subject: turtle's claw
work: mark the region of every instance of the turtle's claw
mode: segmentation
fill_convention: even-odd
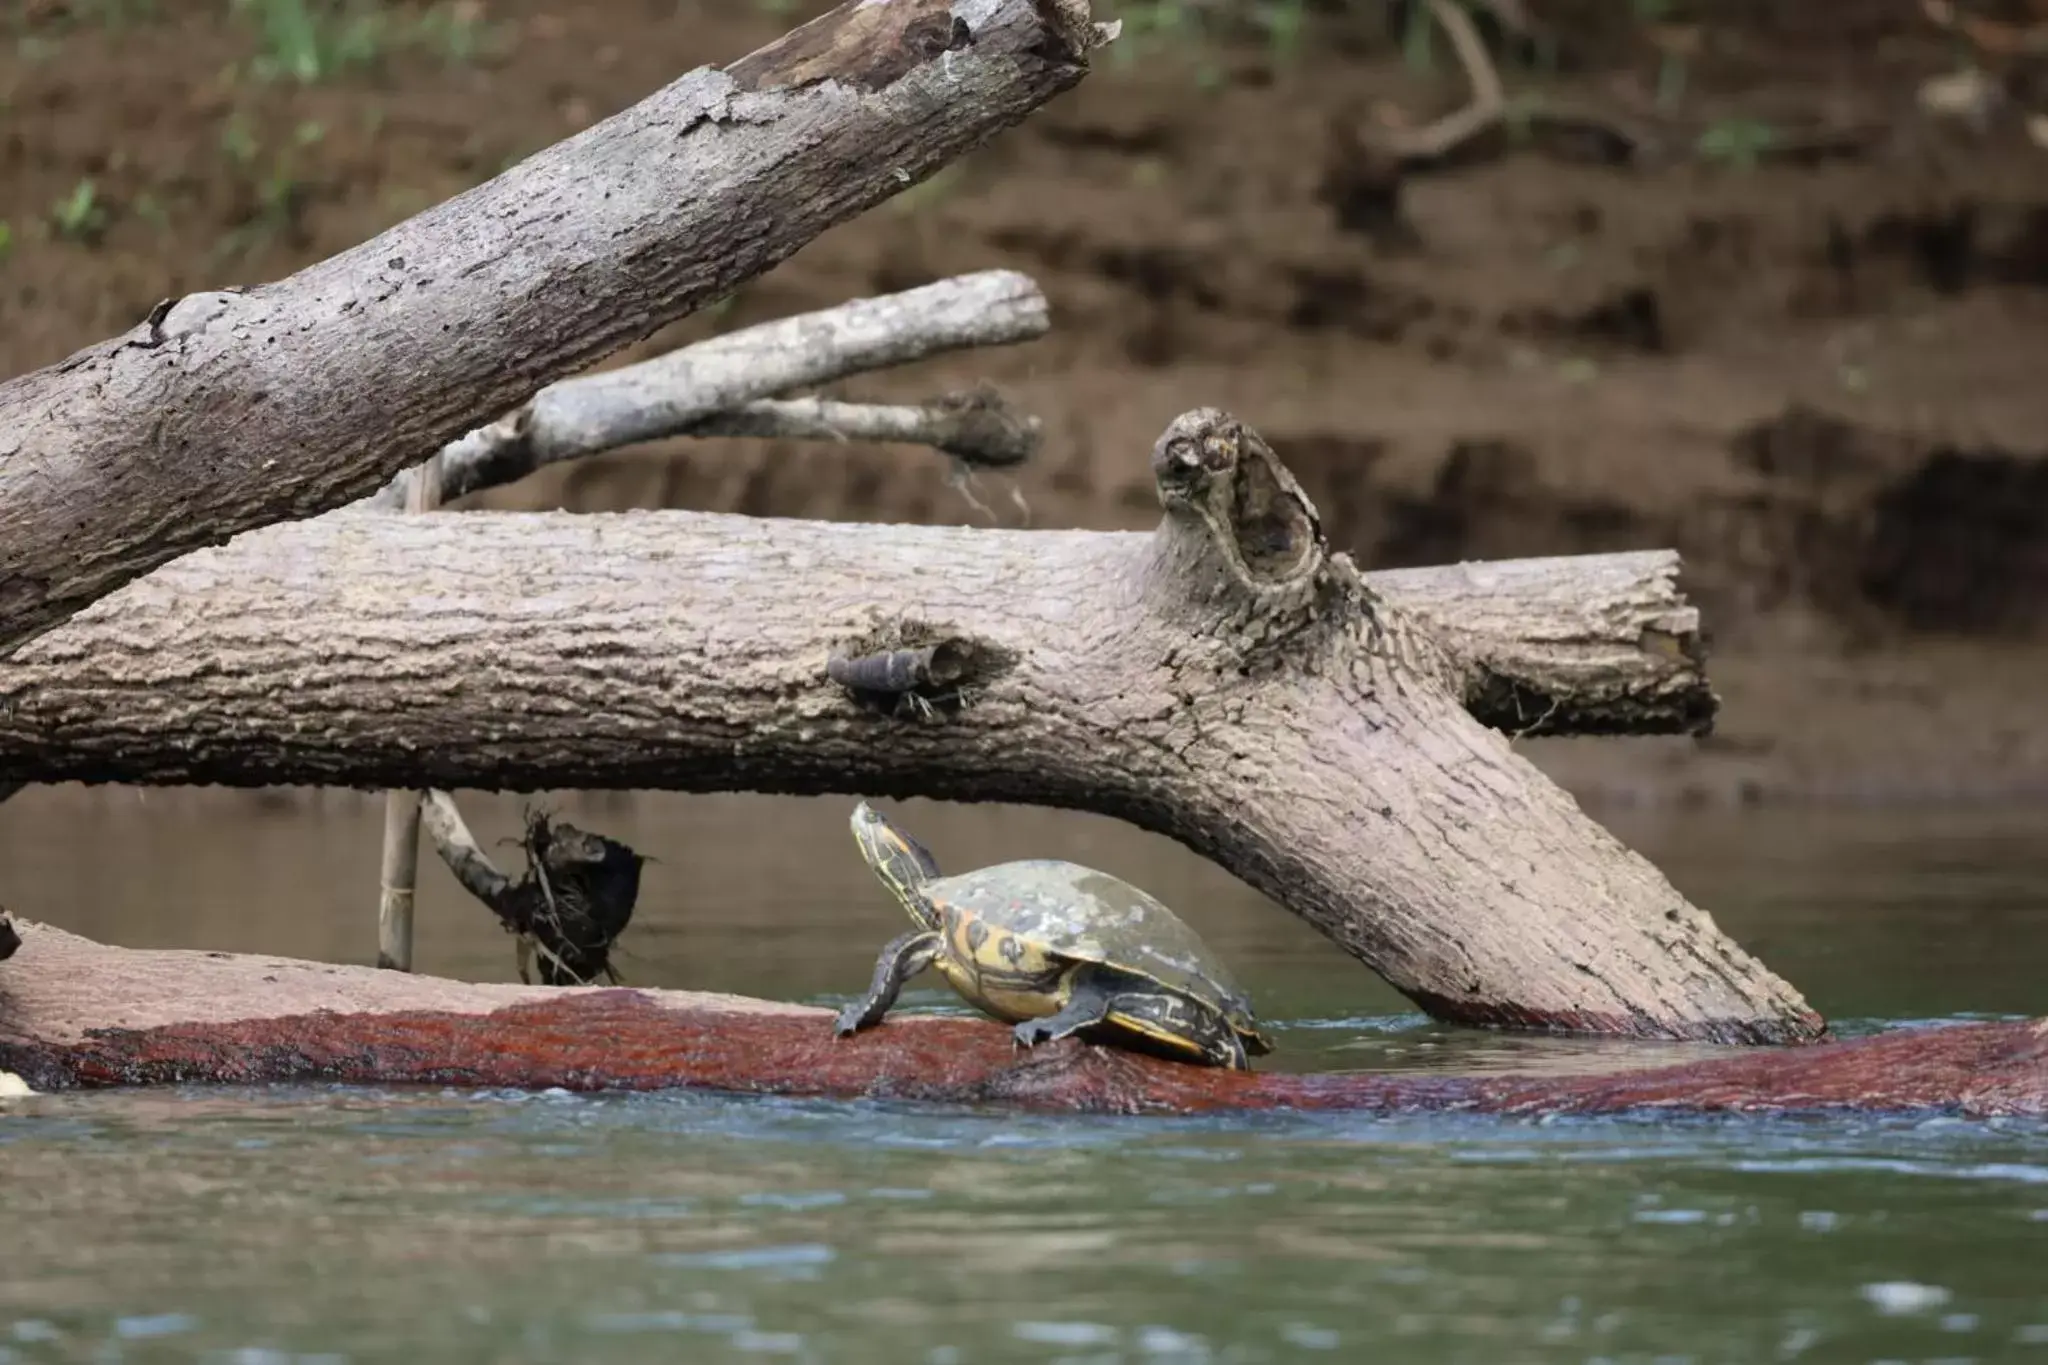
[[[851,1036],[858,1032],[860,1025],[858,1008],[849,1006],[838,1013],[835,1019],[834,1028],[835,1037],[842,1038]]]
[[[1013,1030],[1013,1039],[1015,1046],[1025,1049],[1031,1049],[1047,1039],[1049,1032],[1040,1021],[1028,1021],[1018,1024]]]

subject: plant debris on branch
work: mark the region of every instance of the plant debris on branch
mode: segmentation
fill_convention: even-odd
[[[526,875],[514,883],[483,852],[447,792],[428,791],[422,799],[422,824],[442,859],[461,885],[493,912],[517,941],[517,966],[521,982],[530,982],[536,959],[541,983],[556,986],[589,984],[601,979],[617,984],[621,979],[611,960],[611,950],[630,923],[646,858],[622,842],[554,820],[540,809],[529,809],[520,845],[526,857]]]

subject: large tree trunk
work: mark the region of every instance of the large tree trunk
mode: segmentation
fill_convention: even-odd
[[[200,1083],[328,1082],[622,1091],[685,1087],[760,1094],[1014,1105],[1049,1110],[1172,1113],[1286,1108],[1391,1112],[1446,1110],[1508,1114],[1918,1112],[1987,1117],[2048,1115],[2048,1019],[1907,1030],[1860,1040],[1643,1066],[1641,1053],[1604,1072],[1503,1076],[1240,1073],[1167,1062],[1071,1040],[1018,1052],[1007,1028],[981,1019],[895,1015],[876,1030],[836,1040],[829,1011],[730,996],[668,991],[478,984],[269,957],[109,948],[40,924],[23,923],[24,948],[0,969],[0,1071],[18,1072],[36,1089]]]
[[[352,249],[275,283],[168,300],[130,332],[0,386],[0,654],[151,568],[239,531],[346,505],[559,377],[650,333],[775,265],[823,231],[918,181],[1080,80],[1097,33],[1082,0],[853,0],[725,68],[698,69],[634,106]]]
[[[1696,665],[1696,620],[1670,588],[1671,558],[1553,561],[1364,577],[1326,546],[1312,508],[1263,441],[1226,415],[1204,410],[1175,419],[1153,456],[1167,517],[1151,535],[852,526],[681,513],[600,516],[472,515],[438,522],[357,512],[257,533],[136,582],[0,665],[0,780],[743,790],[1016,801],[1103,811],[1176,838],[1304,917],[1429,1011],[1451,1021],[1737,1041],[1811,1039],[1823,1026],[1811,1009],[1481,722],[1531,731],[1696,725],[1712,710]],[[839,687],[847,658],[914,647],[951,683],[907,699]]]

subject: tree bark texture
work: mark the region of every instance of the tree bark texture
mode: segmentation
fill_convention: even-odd
[[[1261,439],[1225,414],[1203,409],[1174,420],[1153,456],[1166,517],[1150,535],[860,526],[674,512],[405,518],[359,511],[253,534],[136,582],[0,664],[0,779],[471,788],[661,788],[1017,801],[1103,812],[1177,839],[1301,915],[1433,1014],[1458,1022],[1738,1041],[1808,1039],[1824,1027],[1808,1006],[1488,728],[1684,728],[1711,710],[1696,662],[1696,621],[1673,590],[1669,554],[1362,575],[1329,551],[1307,500]],[[942,685],[909,695],[840,686],[847,660],[927,659]]]
[[[2048,1115],[2048,1019],[1926,1027],[1793,1049],[1765,1049],[1601,1072],[1590,1059],[1585,1074],[1417,1075],[1243,1073],[1179,1064],[1069,1040],[1019,1052],[1005,1027],[982,1019],[899,1014],[855,1038],[835,1039],[829,1011],[723,995],[641,989],[557,988],[474,983],[261,956],[106,947],[42,924],[24,922],[22,952],[0,967],[0,1065],[41,1091],[164,1084],[309,1081],[591,1091],[690,1088],[754,1094],[1013,1106],[1042,1110],[1169,1114],[1287,1109],[1395,1113],[1453,1111],[1510,1115],[1912,1113],[1988,1118]]]
[[[0,654],[153,567],[242,530],[340,507],[530,397],[541,386],[657,330],[775,265],[825,230],[915,183],[1080,81],[1099,32],[1081,0],[852,0],[723,69],[705,67],[484,184],[279,282],[168,299],[130,332],[0,386]]]

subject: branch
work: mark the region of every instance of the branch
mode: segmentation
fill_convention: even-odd
[[[191,551],[281,519],[309,517],[370,495],[400,470],[533,397],[542,386],[650,334],[779,263],[821,233],[926,177],[1084,77],[1088,51],[1110,35],[1089,23],[1085,0],[851,0],[723,69],[699,68],[626,110],[354,248],[274,283],[168,299],[131,331],[0,386],[0,653],[11,650],[119,586]]]
[[[983,1019],[896,1014],[876,1030],[837,1040],[828,1011],[723,995],[651,990],[568,989],[468,983],[295,960],[183,950],[133,950],[103,946],[42,924],[24,923],[25,950],[0,969],[0,1064],[40,1091],[168,1084],[331,1083],[634,1091],[677,1088],[786,1096],[1008,1106],[1045,1111],[1186,1114],[1238,1111],[1472,1112],[1522,1116],[1645,1114],[1803,1115],[1820,1112],[1957,1115],[1974,1119],[2048,1116],[2048,1019],[1916,1028],[1803,1048],[1711,1056],[1676,1046],[1667,1065],[1644,1067],[1636,1049],[1606,1072],[1589,1056],[1584,1075],[1414,1075],[1247,1073],[1177,1064],[1070,1040],[1017,1052],[1006,1028]]]
[[[920,406],[841,402],[815,398],[750,403],[706,418],[688,433],[697,436],[816,439],[902,443],[928,445],[969,464],[992,467],[1022,465],[1035,454],[1042,440],[1042,424],[1037,417],[1021,412],[993,391],[971,391],[944,395]]]
[[[159,570],[0,664],[0,779],[430,787],[740,790],[1013,801],[1100,811],[1178,839],[1292,909],[1439,1017],[1469,1022],[1728,1039],[1801,1039],[1822,1027],[1808,1007],[1469,713],[1511,732],[1701,728],[1713,709],[1698,663],[1697,616],[1675,593],[1670,553],[1362,575],[1328,548],[1308,501],[1254,431],[1206,409],[1175,420],[1153,457],[1165,518],[1151,534],[845,525],[687,513],[336,517],[258,532]]]
[[[422,826],[446,866],[462,886],[503,920],[510,917],[510,895],[514,884],[485,853],[467,826],[452,798],[443,791],[429,791],[424,794],[421,807]]]
[[[513,482],[546,465],[644,441],[683,435],[795,435],[914,441],[935,446],[973,462],[1013,465],[1028,457],[1038,438],[1037,423],[984,396],[952,396],[924,411],[805,401],[771,404],[759,401],[867,371],[913,362],[950,349],[1013,343],[1041,336],[1049,329],[1049,307],[1036,282],[1019,272],[992,270],[777,320],[709,339],[633,365],[574,378],[549,386],[520,408],[454,442],[442,452],[444,495],[450,498]],[[368,501],[392,511],[404,504],[402,473]]]
[[[1402,161],[1437,161],[1500,122],[1507,108],[1504,91],[1496,69],[1480,34],[1457,0],[1425,0],[1432,15],[1450,39],[1472,92],[1467,105],[1418,129],[1382,131],[1378,137]]]

